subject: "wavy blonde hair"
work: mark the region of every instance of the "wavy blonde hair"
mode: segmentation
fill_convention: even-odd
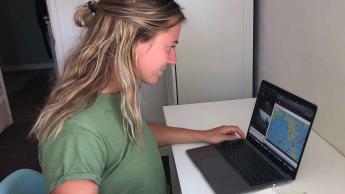
[[[129,139],[136,142],[141,141],[142,120],[139,100],[140,80],[138,76],[138,68],[136,62],[136,56],[135,49],[139,41],[146,41],[150,40],[159,32],[167,29],[179,23],[185,19],[180,7],[174,0],[101,0],[98,2],[92,1],[82,5],[76,11],[74,16],[75,22],[79,27],[87,27],[82,35],[80,43],[73,49],[65,61],[63,75],[58,80],[50,95],[46,104],[33,127],[30,134],[36,136],[41,143],[51,136],[56,137],[60,132],[66,120],[75,114],[91,106],[101,92],[112,81],[116,80],[119,84],[121,88],[121,111],[123,118],[123,128],[124,132]]]

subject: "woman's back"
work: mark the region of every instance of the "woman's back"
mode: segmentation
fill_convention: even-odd
[[[157,143],[153,135],[145,123],[143,129],[143,142],[142,146],[138,146],[133,142],[127,140],[122,128],[122,118],[119,104],[120,100],[119,94],[101,94],[92,106],[73,116],[66,122],[59,135],[55,140],[51,138],[39,146],[39,156],[42,169],[48,189],[51,190],[63,182],[70,179],[86,179],[94,181],[99,187],[99,193],[166,193],[164,174]]]

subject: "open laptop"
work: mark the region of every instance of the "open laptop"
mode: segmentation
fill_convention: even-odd
[[[188,150],[187,153],[192,160],[199,169],[216,193],[241,193],[263,188],[295,179],[308,138],[317,109],[315,105],[292,94],[266,81],[262,81],[256,101],[245,140],[236,140],[219,144],[205,146]]]

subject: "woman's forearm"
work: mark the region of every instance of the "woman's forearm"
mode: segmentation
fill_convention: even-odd
[[[160,147],[174,144],[189,143],[200,142],[213,143],[211,144],[219,143],[225,141],[229,141],[240,138],[245,138],[245,134],[242,131],[238,126],[230,125],[224,125],[214,128],[206,130],[193,130],[184,128],[170,127],[162,124],[152,123],[148,123],[149,127],[155,136],[158,143]]]
[[[206,140],[206,135],[204,131],[187,129],[183,128],[171,127],[161,124],[155,123],[149,123],[150,130],[153,132],[160,147],[175,144],[187,143],[200,142],[205,142]]]

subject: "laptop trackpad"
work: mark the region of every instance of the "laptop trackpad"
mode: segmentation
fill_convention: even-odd
[[[237,193],[248,189],[249,187],[247,183],[237,173],[233,168],[226,160],[216,149],[213,145],[208,145],[210,146],[201,147],[198,149],[191,150],[187,150],[187,153],[202,173],[210,185],[217,194],[228,193]]]

